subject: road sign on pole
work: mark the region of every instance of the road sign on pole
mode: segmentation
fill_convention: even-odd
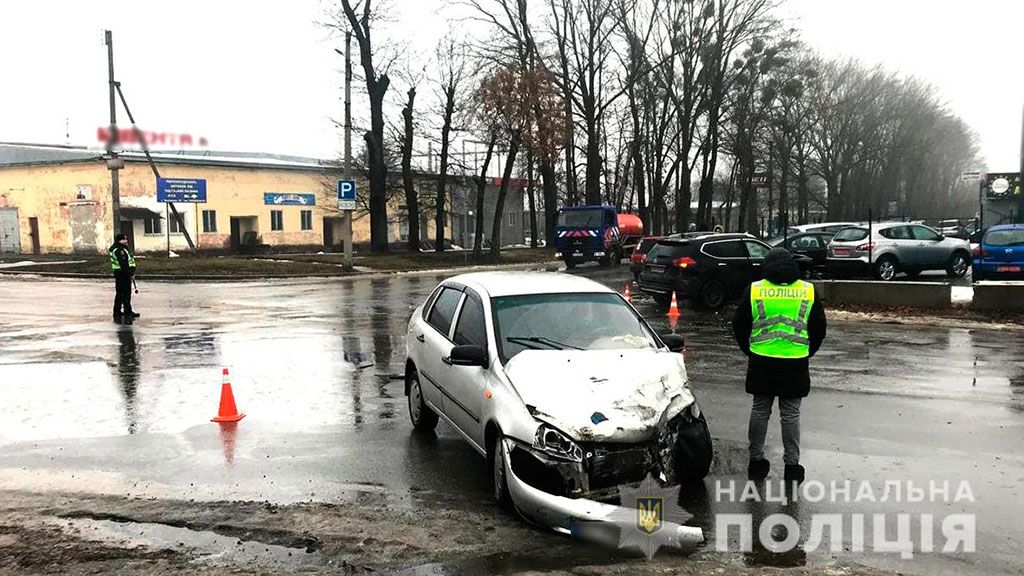
[[[157,198],[158,202],[172,203],[178,202],[187,203],[206,203],[206,179],[199,179],[157,178]]]
[[[354,210],[356,207],[356,184],[355,180],[339,180],[337,186],[339,206],[339,210]]]

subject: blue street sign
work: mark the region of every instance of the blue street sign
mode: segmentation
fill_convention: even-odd
[[[274,192],[266,192],[264,195],[264,201],[265,205],[296,206],[314,206],[316,198],[314,194],[284,193]]]
[[[338,191],[339,209],[344,210],[354,210],[356,207],[356,180],[338,180]]]
[[[207,199],[206,179],[157,178],[157,198],[158,202],[183,203],[206,203]]]

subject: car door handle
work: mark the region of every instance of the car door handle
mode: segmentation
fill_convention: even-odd
[[[416,338],[420,343],[425,342],[425,338],[423,334],[420,334],[416,336]]]
[[[728,264],[724,262],[720,262],[719,261],[718,266],[723,267],[728,266]]]

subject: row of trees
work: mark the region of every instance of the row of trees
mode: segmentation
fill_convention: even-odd
[[[510,180],[516,175],[527,178],[532,238],[536,241],[540,225],[550,242],[559,205],[608,203],[638,213],[654,234],[710,226],[738,215],[738,230],[766,233],[815,218],[860,219],[868,215],[959,215],[971,197],[959,181],[960,172],[977,166],[977,147],[972,132],[925,83],[852,61],[827,59],[813,53],[777,18],[777,0],[460,0],[457,17],[481,30],[479,39],[460,42],[442,38],[434,63],[408,78],[400,128],[392,138],[385,131],[385,96],[391,79],[375,67],[371,29],[378,21],[370,0],[341,0],[340,28],[352,30],[360,47],[360,61],[370,105],[370,126],[365,136],[373,250],[386,250],[389,158],[400,157],[404,196],[409,215],[409,248],[419,249],[418,198],[410,176],[416,141],[416,86],[425,75],[437,88],[439,106],[424,139],[439,144],[434,212],[437,250],[444,245],[444,209],[450,172],[469,174],[463,158],[451,159],[451,144],[459,139],[483,143],[485,160],[474,176],[479,190],[477,214],[483,214],[483,190],[491,161],[499,150],[504,159],[490,250],[496,254],[500,244],[500,217]],[[477,217],[475,250],[480,253],[485,223]]]

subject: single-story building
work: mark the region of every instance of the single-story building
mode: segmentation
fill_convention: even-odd
[[[185,230],[199,249],[229,249],[256,244],[281,247],[307,247],[311,250],[336,249],[342,243],[343,225],[335,190],[340,171],[337,163],[310,158],[257,153],[197,151],[153,152],[152,156],[162,178],[206,180],[205,203],[174,203],[184,225],[171,215],[170,205],[157,201],[157,179],[142,152],[124,151],[119,156],[124,163],[119,173],[120,220],[118,231],[127,234],[136,251],[187,250]],[[0,252],[43,253],[104,252],[114,237],[110,172],[103,150],[83,147],[0,143]],[[445,223],[446,237],[459,245],[471,245],[476,189],[471,178],[454,176],[450,181]],[[397,243],[407,239],[408,224],[399,174],[391,174],[388,184],[394,189],[389,204],[389,240]],[[523,192],[518,182],[510,188],[503,213],[509,216],[502,230],[502,244],[521,244]],[[433,240],[436,175],[417,173],[416,182],[422,204],[421,237]],[[354,212],[353,237],[356,244],[369,243],[369,222],[364,203]],[[485,238],[489,238],[498,185],[489,181],[485,194]],[[364,200],[369,188],[364,176],[355,174],[359,194]]]

